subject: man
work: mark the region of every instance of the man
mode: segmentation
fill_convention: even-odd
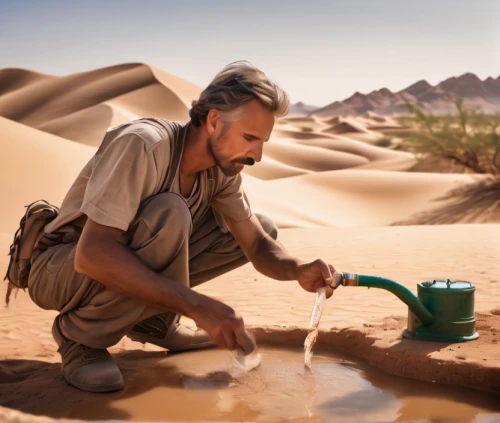
[[[107,349],[126,335],[134,340],[152,343],[174,351],[180,351],[217,345],[230,350],[239,349],[248,354],[256,348],[255,341],[245,328],[243,320],[230,306],[195,291],[193,287],[250,261],[259,272],[278,280],[297,280],[304,290],[312,292],[326,285],[328,298],[336,287],[332,279],[334,268],[321,259],[309,262],[289,256],[277,240],[277,229],[267,217],[253,214],[241,185],[242,166],[261,161],[264,143],[269,140],[276,116],[284,116],[288,107],[287,95],[263,73],[246,62],[235,62],[225,67],[201,94],[191,109],[189,122],[175,122],[158,119],[140,119],[108,130],[98,151],[81,172],[67,194],[56,218],[44,227],[44,234],[32,256],[28,289],[31,297],[41,308],[61,311],[54,321],[52,331],[62,358],[62,373],[68,383],[83,390],[101,392],[120,389],[125,385],[120,371]],[[193,319],[199,329],[194,331],[178,323],[180,314]]]

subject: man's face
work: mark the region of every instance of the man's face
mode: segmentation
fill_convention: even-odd
[[[233,176],[241,172],[245,164],[250,165],[261,160],[263,149],[263,143],[268,140],[274,125],[275,118],[274,113],[270,111],[257,99],[253,99],[246,103],[244,110],[239,120],[231,123],[225,123],[221,121],[219,117],[215,119],[215,128],[209,135],[209,148],[217,164],[226,176]]]

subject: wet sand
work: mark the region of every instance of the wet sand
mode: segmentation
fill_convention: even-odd
[[[92,395],[81,401],[74,403],[68,417],[91,420],[100,419],[120,419],[134,421],[200,421],[204,420],[273,422],[305,419],[309,421],[354,422],[425,420],[471,421],[479,417],[483,423],[491,413],[500,413],[500,399],[468,390],[423,383],[388,375],[359,361],[325,349],[318,349],[313,359],[312,371],[305,370],[303,352],[299,349],[288,350],[265,347],[260,349],[263,359],[260,367],[246,374],[235,366],[230,353],[218,350],[173,354],[158,360],[154,364],[135,375],[128,383],[126,390],[120,393],[107,395]]]

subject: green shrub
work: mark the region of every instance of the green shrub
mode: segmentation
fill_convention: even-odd
[[[380,139],[375,142],[375,145],[381,147],[388,147],[392,145],[392,140],[389,138],[385,137]]]
[[[311,127],[303,126],[305,127],[301,127],[301,130],[304,132],[312,132],[314,129]]]
[[[419,156],[439,156],[450,159],[479,174],[490,174],[500,181],[500,115],[488,115],[476,110],[466,110],[463,106],[463,100],[459,98],[455,102],[458,114],[449,116],[437,116],[425,113],[415,105],[408,105],[412,115],[399,119],[414,129],[404,136],[400,146],[404,150],[412,152]]]

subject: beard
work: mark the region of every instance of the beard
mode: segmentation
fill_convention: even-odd
[[[244,165],[237,160],[225,161],[221,160],[216,156],[215,155],[216,162],[218,166],[221,170],[224,175],[230,177],[235,176],[240,173],[243,169]]]
[[[221,170],[224,175],[230,177],[235,176],[240,173],[243,169],[245,164],[252,165],[256,162],[252,159],[244,157],[236,159],[231,160],[227,160],[222,157],[221,156],[215,145],[218,140],[217,138],[214,142],[209,141],[209,147],[210,151],[214,158],[217,165]]]
[[[237,161],[232,161],[224,163],[223,162],[216,159],[217,164],[225,176],[230,177],[236,176],[238,174],[242,171],[244,166],[243,165],[236,162]]]

